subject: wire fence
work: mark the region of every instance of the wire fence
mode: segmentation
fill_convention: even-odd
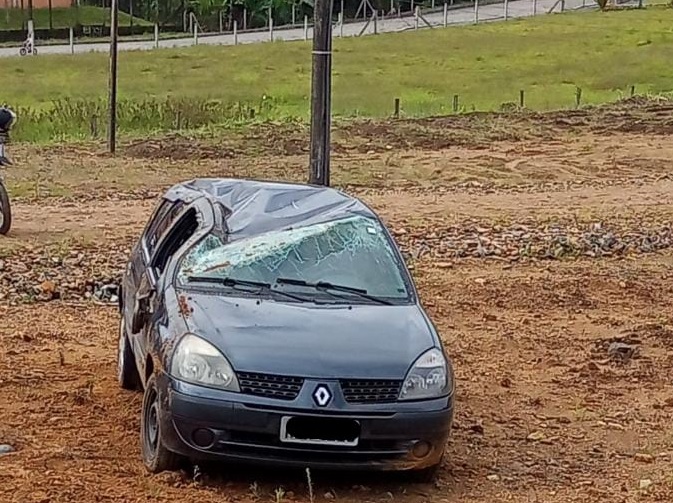
[[[418,3],[413,0],[392,0],[390,8],[386,10],[373,10],[368,0],[364,0],[353,18],[346,19],[343,11],[337,11],[333,20],[333,37],[350,37],[463,25],[509,20],[569,11],[596,9],[598,4],[593,0],[475,0],[459,3],[449,0],[445,3],[435,0]],[[120,41],[119,50],[147,50],[156,48],[183,47],[194,45],[230,45],[311,39],[313,35],[312,15],[305,13],[301,18],[294,12],[290,24],[276,25],[272,10],[268,10],[265,27],[247,27],[245,21],[247,14],[243,12],[242,23],[235,19],[225,20],[220,13],[218,26],[214,28],[211,21],[205,24],[192,13],[187,14],[183,24],[188,33],[162,33],[159,24],[149,28],[149,33]],[[62,42],[49,43],[37,41],[41,54],[56,53],[107,52],[109,45],[105,42],[85,41],[79,40],[71,27],[67,45]],[[610,0],[621,6],[643,7],[643,0]],[[15,49],[0,48],[0,56],[14,55]]]

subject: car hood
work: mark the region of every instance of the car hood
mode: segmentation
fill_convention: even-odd
[[[181,309],[189,330],[212,343],[225,354],[235,370],[241,371],[322,378],[360,378],[403,379],[411,364],[420,354],[434,345],[434,338],[421,308],[416,305],[386,306],[376,305],[317,305],[310,303],[290,303],[189,292],[184,294],[188,309]]]

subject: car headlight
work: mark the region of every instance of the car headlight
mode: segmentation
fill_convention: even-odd
[[[203,339],[193,334],[186,334],[178,343],[171,360],[170,373],[173,377],[195,384],[213,387],[236,392],[240,391],[237,379],[232,367],[219,350]]]
[[[437,398],[446,395],[450,391],[452,384],[452,375],[450,374],[447,362],[441,350],[434,348],[422,354],[415,362],[409,371],[406,377],[401,390],[399,400],[413,400]]]

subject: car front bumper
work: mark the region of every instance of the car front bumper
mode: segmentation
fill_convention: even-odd
[[[194,460],[212,460],[237,461],[303,468],[332,469],[409,470],[433,466],[440,462],[453,420],[453,397],[424,402],[367,406],[329,408],[316,410],[283,402],[266,400],[251,396],[205,389],[175,380],[163,374],[157,383],[160,402],[160,425],[163,443],[167,449]],[[341,418],[356,420],[360,426],[358,446],[340,446],[286,443],[280,440],[281,420],[286,417]]]

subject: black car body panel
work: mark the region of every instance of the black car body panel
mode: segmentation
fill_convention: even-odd
[[[241,371],[288,375],[294,375],[299,371],[303,377],[398,379],[406,373],[410,365],[421,353],[435,345],[424,316],[416,305],[385,306],[386,325],[381,324],[381,305],[352,305],[317,306],[311,303],[288,303],[185,292],[185,299],[190,311],[186,321],[190,331],[208,340],[225,354],[234,368]],[[417,337],[409,337],[410,333],[424,334]]]
[[[150,376],[156,377],[163,442],[169,450],[196,459],[213,459],[332,468],[410,469],[431,466],[440,460],[453,420],[454,390],[439,398],[405,402],[397,399],[407,372],[419,356],[433,347],[444,351],[432,322],[420,304],[414,283],[394,240],[375,213],[358,200],[333,189],[303,185],[224,179],[197,179],[170,188],[155,211],[133,251],[123,277],[120,309],[125,333],[134,356],[141,384],[146,385]],[[389,306],[368,302],[295,301],[274,296],[224,293],[214,285],[181,285],[176,275],[180,262],[190,248],[212,233],[230,244],[271,231],[328,222],[357,214],[379,222],[393,251],[409,296]],[[215,345],[231,365],[241,386],[240,393],[187,383],[170,375],[171,356],[177,343],[189,332]],[[291,443],[280,439],[280,430],[297,421],[315,428],[330,427],[332,418],[358,427],[358,445],[323,445]],[[314,397],[319,387],[327,389],[331,399],[320,406]],[[426,441],[430,451],[420,456],[413,450]]]

